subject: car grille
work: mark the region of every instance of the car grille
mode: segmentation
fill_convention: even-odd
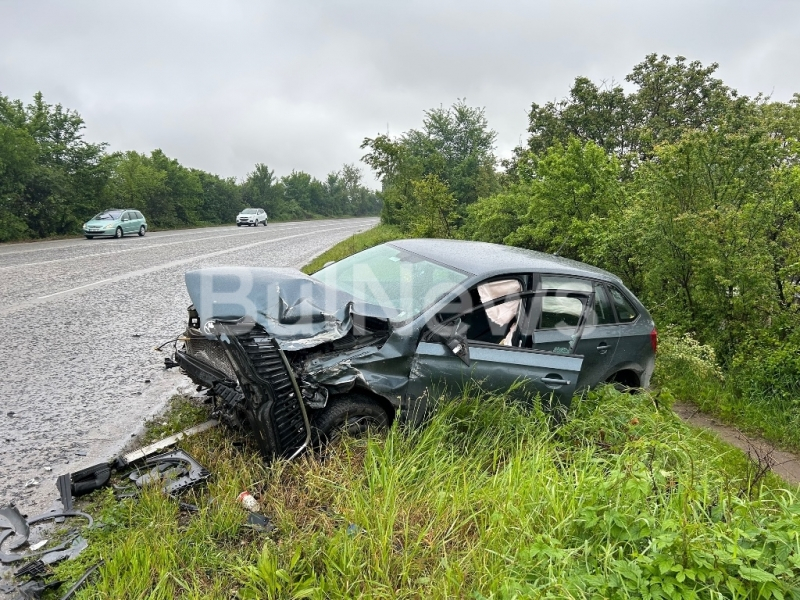
[[[247,401],[247,411],[251,426],[258,440],[263,454],[269,459],[278,456],[289,458],[296,456],[307,446],[310,439],[310,428],[305,410],[295,382],[282,352],[275,341],[259,329],[252,329],[246,333],[224,336],[229,347],[231,359],[235,365],[240,385]]]
[[[189,355],[204,361],[210,365],[226,374],[232,381],[236,381],[235,373],[219,341],[215,340],[210,340],[204,337],[190,337],[185,338],[186,351]]]

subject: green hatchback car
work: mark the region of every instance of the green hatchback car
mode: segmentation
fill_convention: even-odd
[[[147,230],[146,220],[141,212],[131,209],[108,209],[98,214],[83,225],[83,231],[86,238],[91,239],[102,236],[120,238],[127,234],[136,233],[140,236],[144,236]]]

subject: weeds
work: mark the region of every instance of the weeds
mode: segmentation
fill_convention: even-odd
[[[313,456],[265,467],[248,441],[232,439],[229,431],[220,427],[186,440],[185,447],[216,474],[206,488],[189,492],[185,500],[200,507],[198,514],[181,513],[178,503],[149,488],[137,499],[117,502],[109,489],[96,497],[93,510],[102,526],[90,532],[90,552],[70,569],[77,570],[102,558],[107,559],[93,588],[84,590],[82,598],[397,598],[646,597],[651,598],[800,597],[800,507],[797,496],[768,474],[747,493],[749,461],[742,453],[687,428],[668,410],[658,410],[648,394],[626,395],[607,387],[576,398],[567,422],[554,431],[542,412],[508,402],[504,397],[472,393],[442,403],[424,428],[406,429],[396,426],[384,435],[341,439],[322,461]],[[234,501],[243,488],[256,495],[277,529],[272,535],[259,534],[245,527],[246,514]]]
[[[302,269],[304,273],[310,274],[320,270],[327,262],[336,261],[361,251],[383,243],[403,238],[408,236],[395,227],[390,225],[381,224],[377,226],[359,234],[355,234],[339,243],[317,257]]]
[[[691,336],[681,336],[674,330],[668,328],[662,332],[653,384],[662,389],[663,395],[690,402],[705,412],[710,413],[748,433],[757,435],[781,446],[800,452],[800,396],[798,392],[800,382],[790,381],[787,373],[777,374],[779,370],[772,357],[768,360],[755,357],[746,365],[740,360],[731,365],[725,378],[721,377],[712,348],[698,344]],[[774,372],[775,390],[767,389],[760,383],[752,383],[752,377],[763,370],[760,376],[767,378]],[[794,369],[790,359],[785,361],[786,371]]]

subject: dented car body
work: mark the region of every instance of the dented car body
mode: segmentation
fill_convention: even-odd
[[[609,380],[633,387],[648,386],[655,355],[655,330],[648,312],[614,275],[591,266],[544,254],[492,244],[446,240],[403,240],[371,248],[326,267],[311,277],[293,269],[232,267],[201,269],[185,274],[191,302],[188,327],[174,360],[197,384],[212,390],[218,416],[232,425],[252,430],[265,457],[295,457],[314,440],[321,440],[343,429],[358,432],[370,426],[383,427],[396,419],[419,424],[431,410],[431,397],[469,384],[530,399],[540,398],[552,410],[566,409],[575,390]]]

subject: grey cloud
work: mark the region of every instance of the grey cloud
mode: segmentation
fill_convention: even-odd
[[[161,148],[182,163],[228,176],[242,177],[258,162],[266,162],[280,175],[299,168],[319,177],[361,157],[361,139],[388,130],[394,134],[420,125],[423,110],[465,97],[471,105],[485,106],[490,123],[499,133],[498,151],[505,155],[525,137],[526,113],[533,101],[542,103],[565,95],[575,75],[618,82],[650,51],[720,63],[719,76],[748,96],[763,91],[780,100],[790,99],[800,75],[795,49],[800,46],[800,5],[788,2],[554,2],[300,2],[290,3],[185,1],[181,2],[20,2],[0,2],[0,93],[27,101],[39,89],[47,99],[78,110],[87,122],[87,138],[109,142],[112,150]]]

